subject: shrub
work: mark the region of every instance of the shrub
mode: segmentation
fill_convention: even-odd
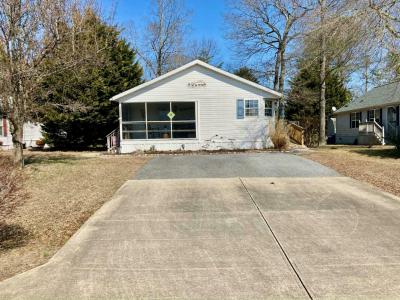
[[[21,170],[15,167],[13,163],[11,158],[7,156],[0,156],[0,212],[0,221],[10,214],[15,207],[17,203],[18,198],[18,191],[20,190],[22,183],[22,175]]]
[[[270,137],[275,149],[277,149],[280,151],[288,149],[289,145],[289,141],[288,132],[286,124],[283,120],[280,120],[275,122],[275,124],[271,124],[270,129],[271,127]]]

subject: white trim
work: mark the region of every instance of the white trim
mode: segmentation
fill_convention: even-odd
[[[149,81],[135,87],[112,97],[110,100],[113,101],[123,101],[118,99],[120,99],[130,94],[140,90],[144,88],[154,84],[164,79],[172,76],[189,68],[193,66],[198,65],[235,80],[271,94],[278,98],[282,97],[282,94],[273,90],[240,77],[223,70],[210,65],[202,61],[198,60],[195,60],[191,62],[176,69]]]
[[[120,122],[121,137],[120,141],[151,141],[180,140],[187,141],[185,140],[199,141],[199,134],[198,136],[199,129],[199,122],[197,114],[198,102],[197,100],[187,100],[181,101],[165,100],[163,101],[151,102],[147,101],[135,102],[138,103],[143,103],[145,106],[145,121],[124,121],[122,119],[122,102],[119,102],[120,112],[121,117]],[[195,116],[196,120],[182,120],[174,121],[171,119],[168,121],[148,121],[147,108],[148,103],[170,103],[170,111],[172,111],[172,104],[175,103],[183,103],[181,102],[194,103],[195,105]],[[145,122],[146,126],[145,125],[146,139],[123,139],[122,129],[124,124],[144,123]],[[178,123],[195,123],[196,131],[196,138],[172,138],[173,128],[173,122]],[[169,123],[171,127],[170,134],[171,138],[165,138],[153,139],[148,137],[148,123]]]

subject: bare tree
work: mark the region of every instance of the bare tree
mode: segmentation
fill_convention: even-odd
[[[206,39],[204,38],[200,40],[195,40],[190,43],[188,47],[188,55],[190,59],[198,59],[210,64],[217,64],[217,65],[221,64],[216,61],[219,54],[219,50],[216,42],[212,39]]]
[[[368,0],[368,8],[374,12],[378,18],[379,22],[381,22],[391,35],[400,40],[400,2],[396,0],[378,0],[380,1],[372,0]]]
[[[272,58],[274,67],[273,72],[273,88],[283,93],[285,81],[287,58],[287,51],[290,43],[295,40],[298,35],[296,25],[307,13],[312,8],[308,6],[308,1],[296,0],[235,0],[232,5],[232,12],[227,15],[226,18],[230,25],[229,32],[229,37],[236,42],[239,54],[249,58],[256,56],[264,61]]]
[[[167,72],[183,62],[185,59],[183,52],[183,47],[184,37],[188,27],[189,11],[185,8],[183,0],[152,0],[152,7],[154,8],[141,38],[141,44],[137,46],[139,55],[144,62],[152,77],[157,77]]]
[[[43,78],[67,68],[72,68],[87,60],[90,55],[86,50],[96,48],[96,41],[89,39],[90,34],[82,29],[83,12],[89,6],[76,0],[0,0],[0,110],[8,119],[11,125],[10,132],[12,136],[15,163],[23,167],[23,124],[31,119],[36,112],[35,99],[40,92],[41,82]],[[54,69],[48,68],[46,61],[57,53],[57,47],[62,43],[68,43],[71,50],[69,56],[60,58]],[[86,49],[77,49],[74,42],[79,38],[85,38],[90,46]]]

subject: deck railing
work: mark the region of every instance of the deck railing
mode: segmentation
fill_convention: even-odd
[[[290,139],[297,143],[301,145],[304,145],[304,128],[293,122],[289,122],[288,125],[288,134]]]
[[[375,121],[368,121],[359,124],[359,135],[375,135],[378,140],[383,144],[384,144],[385,135],[385,131],[384,127],[379,124]]]
[[[120,140],[119,129],[115,129],[106,136],[107,144],[107,148],[108,152],[119,153],[120,145]]]

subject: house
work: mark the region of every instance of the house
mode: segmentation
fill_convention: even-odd
[[[358,144],[362,145],[379,144],[384,144],[399,136],[399,126],[400,86],[400,82],[394,82],[392,83],[376,87],[360,97],[355,99],[335,112],[334,115],[336,118],[336,144]]]
[[[36,141],[43,138],[41,131],[41,126],[30,122],[24,124],[23,133],[23,140],[26,148],[32,147],[36,147]],[[4,117],[0,119],[0,148],[5,150],[12,149],[13,146],[12,139],[10,132],[10,125],[7,119]]]
[[[268,137],[269,123],[273,122],[277,100],[281,97],[280,93],[212,66],[199,60],[195,60],[181,67],[161,76],[115,96],[110,100],[119,102],[120,124],[119,131],[117,136],[120,141],[120,153],[126,153],[152,149],[160,151],[171,150],[188,150],[239,149],[260,148],[272,145]],[[114,142],[109,140],[109,146]]]

